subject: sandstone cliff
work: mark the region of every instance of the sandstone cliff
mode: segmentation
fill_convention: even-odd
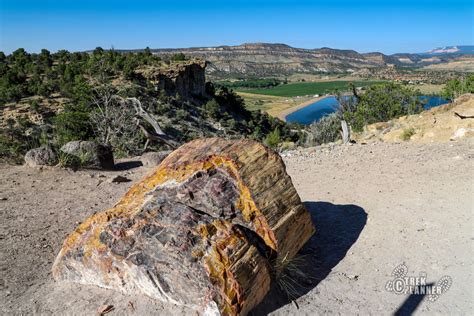
[[[205,74],[206,62],[202,60],[196,59],[172,64],[166,67],[156,68],[145,68],[140,72],[151,82],[156,85],[156,89],[164,91],[167,95],[172,96],[178,95],[185,98],[203,97],[205,94]]]

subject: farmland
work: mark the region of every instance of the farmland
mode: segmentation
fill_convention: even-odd
[[[348,89],[348,86],[351,81],[325,81],[323,82],[305,82],[284,84],[274,87],[270,88],[250,89],[238,89],[240,91],[253,94],[268,95],[286,97],[290,97],[310,95],[331,93],[337,90],[344,90]],[[383,81],[352,81],[356,87],[362,87],[370,85],[375,83],[379,83]]]

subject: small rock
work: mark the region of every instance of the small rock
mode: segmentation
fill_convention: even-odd
[[[451,136],[450,140],[454,140],[462,138],[466,136],[470,136],[474,135],[474,128],[460,128],[455,131],[455,133]]]
[[[114,311],[114,306],[112,305],[103,305],[99,307],[97,311],[100,316],[104,315],[112,311],[113,309]]]
[[[33,167],[50,166],[56,165],[58,162],[58,158],[56,153],[51,148],[46,146],[41,147],[29,150],[25,155],[24,159],[27,166]]]
[[[6,197],[0,197],[0,198],[1,201],[5,201],[9,199]]]
[[[171,152],[172,151],[161,151],[159,152],[147,152],[142,155],[140,159],[144,167],[155,167],[159,165]]]

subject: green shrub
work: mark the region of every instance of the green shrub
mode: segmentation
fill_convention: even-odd
[[[423,110],[422,104],[418,97],[419,92],[407,87],[393,83],[371,85],[364,94],[357,96],[358,102],[354,110],[343,113],[343,117],[351,126],[354,131],[361,132],[364,126],[370,124],[378,122],[384,122],[401,116],[419,113]]]
[[[78,157],[74,155],[69,154],[62,151],[59,151],[58,156],[59,166],[65,168],[72,168],[76,169],[78,168],[86,162],[84,161],[83,161]]]
[[[414,128],[406,128],[408,129],[404,129],[402,133],[401,138],[404,141],[408,141],[416,133]]]
[[[56,140],[59,146],[60,146],[70,141],[79,140],[86,140],[90,139],[93,135],[92,127],[89,120],[89,114],[84,112],[72,112],[66,111],[57,115],[54,119],[54,132]]]
[[[23,157],[26,152],[26,148],[24,148],[23,144],[16,140],[13,140],[9,137],[0,134],[0,161],[17,164],[21,164],[23,161]]]
[[[468,93],[474,93],[474,75],[473,76],[472,74],[463,79],[455,79],[448,81],[444,88],[443,87],[442,94],[443,96],[449,99],[453,99],[458,97],[463,94]]]
[[[182,109],[178,109],[176,112],[176,118],[179,120],[185,120],[189,117],[189,113],[186,110]]]
[[[10,118],[7,121],[7,127],[4,129],[0,129],[0,160],[12,163],[22,164],[24,155],[27,151],[33,148],[39,147],[41,144],[42,131],[37,126],[33,124],[25,117],[18,117],[16,121]]]
[[[30,106],[33,111],[39,113],[40,111],[40,106],[37,100],[33,100],[30,102]]]
[[[265,139],[265,144],[272,148],[276,149],[281,140],[280,135],[280,130],[277,128],[268,134]]]
[[[184,54],[182,53],[178,53],[173,55],[172,54],[171,60],[174,61],[182,61],[186,60],[186,58]]]
[[[204,110],[207,112],[208,116],[212,118],[217,119],[221,117],[221,108],[218,102],[214,99],[213,99],[209,101],[204,105]]]
[[[310,125],[310,129],[312,137],[313,144],[318,144],[318,145],[331,142],[335,142],[341,138],[341,121],[339,117],[335,114],[331,114],[321,118],[320,120],[315,122]]]

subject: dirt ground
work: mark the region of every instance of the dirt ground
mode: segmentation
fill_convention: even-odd
[[[252,314],[304,315],[327,314],[408,314],[414,311],[420,313],[461,315],[472,314],[473,309],[474,145],[474,140],[466,139],[461,141],[429,144],[399,143],[381,143],[316,147],[284,154],[287,169],[302,199],[311,213],[317,232],[300,253],[300,269],[305,275],[293,278],[295,288],[290,298],[276,286]],[[54,282],[49,271],[66,235],[88,216],[113,205],[132,183],[138,180],[151,170],[130,162],[121,166],[122,170],[113,172],[83,171],[76,172],[60,169],[36,170],[21,166],[0,165],[0,314],[59,314],[92,315],[103,304],[115,306],[110,315],[136,314],[141,315],[197,314],[190,310],[154,301],[144,296],[129,296],[91,286]],[[393,279],[392,270],[403,262],[408,269],[407,276],[418,276],[424,272],[429,283],[436,283],[443,275],[452,278],[452,286],[433,303],[426,296],[394,293],[386,290],[386,283]],[[131,182],[116,184],[107,181],[118,174],[131,178]]]

